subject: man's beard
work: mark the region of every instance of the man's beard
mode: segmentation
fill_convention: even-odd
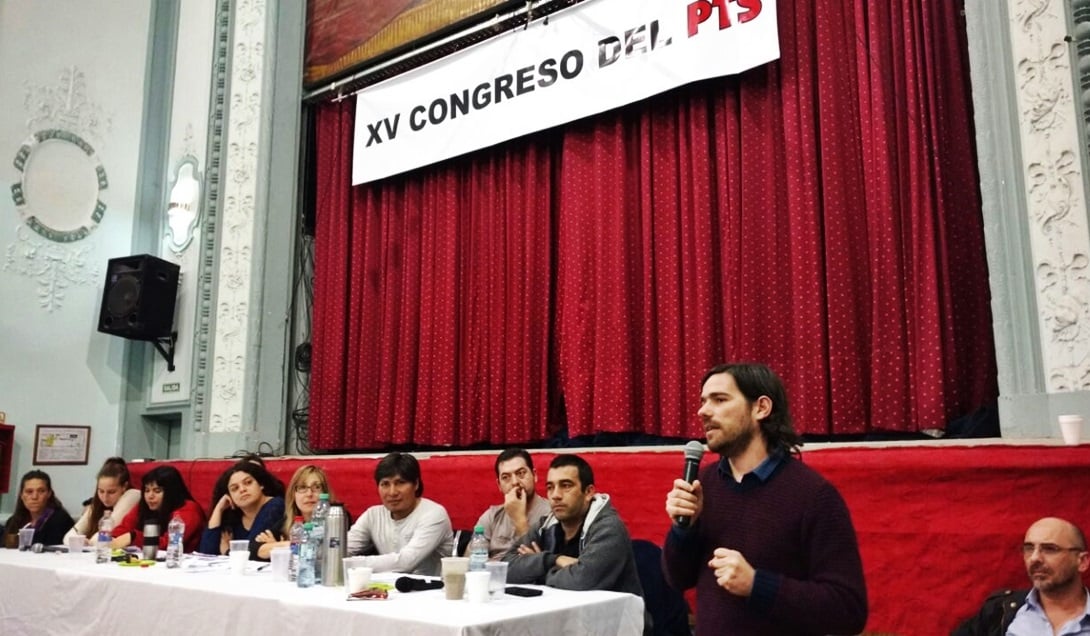
[[[1065,577],[1061,577],[1055,576],[1049,580],[1041,581],[1040,582],[1034,581],[1033,585],[1041,592],[1050,593],[1062,590],[1072,584],[1078,576],[1077,571]],[[1054,569],[1050,571],[1054,575],[1058,574]]]
[[[754,438],[757,432],[757,428],[752,420],[747,418],[744,424],[734,438],[722,442],[713,447],[709,445],[710,450],[728,458],[737,456],[747,448]]]

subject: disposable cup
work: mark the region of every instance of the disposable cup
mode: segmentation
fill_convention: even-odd
[[[247,564],[249,560],[249,542],[245,540],[233,540],[230,543],[229,560],[232,574],[239,575],[245,574]]]
[[[245,574],[248,561],[248,557],[242,555],[242,553],[232,553],[229,557],[230,570],[233,575],[243,575]]]
[[[342,581],[343,579],[346,594],[350,594],[356,591],[351,588],[349,577],[350,570],[356,568],[363,567],[368,557],[362,556],[342,557]]]
[[[35,531],[35,528],[23,528],[18,531],[18,542],[19,540],[18,549],[21,551],[25,551],[29,550],[32,544]]]
[[[487,570],[476,570],[465,574],[466,597],[470,602],[479,603],[490,601],[489,586],[491,575]]]
[[[290,580],[291,547],[281,547],[272,549],[270,555],[272,575],[272,580],[278,582],[286,582]]]
[[[346,575],[345,579],[349,594],[355,593],[367,588],[370,584],[373,571],[371,567],[357,565],[346,570]]]
[[[1068,445],[1077,445],[1080,443],[1081,433],[1084,421],[1082,415],[1059,415],[1058,420],[1064,442]]]
[[[469,559],[465,557],[443,557],[441,560],[441,570],[444,587],[445,597],[449,600],[462,600],[465,590],[465,578],[468,568]]]
[[[69,536],[66,541],[69,555],[77,555],[82,554],[83,549],[86,544],[85,538],[81,535]]]
[[[490,561],[486,563],[486,571],[490,574],[489,587],[489,594],[493,600],[502,599],[505,593],[508,563],[503,561]]]

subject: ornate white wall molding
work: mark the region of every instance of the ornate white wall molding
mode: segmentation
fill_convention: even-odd
[[[247,363],[246,353],[249,336],[249,304],[254,276],[252,256],[255,238],[254,209],[258,185],[258,149],[264,103],[263,88],[267,6],[265,0],[241,0],[235,4],[231,33],[229,96],[227,111],[220,224],[218,273],[215,283],[215,328],[212,346],[213,365],[208,417],[208,432],[241,431]]]
[[[1066,14],[1063,0],[1015,0],[1011,5],[1010,28],[1028,212],[1029,230],[1037,299],[1046,388],[1050,392],[1090,390],[1090,242],[1079,135],[1069,51]]]
[[[66,290],[73,286],[95,286],[101,281],[102,272],[94,245],[89,244],[75,245],[47,241],[33,233],[23,224],[16,228],[17,241],[7,247],[2,270],[34,279],[38,285],[37,294],[40,307],[50,313],[61,309],[66,298]]]
[[[57,83],[48,85],[27,85],[24,104],[30,115],[26,122],[27,131],[32,132],[41,128],[61,128],[78,132],[83,135],[101,141],[112,128],[112,116],[88,97],[86,74],[75,65],[64,69],[59,73]]]
[[[13,163],[20,176],[11,186],[11,195],[24,226],[17,228],[15,241],[7,246],[2,270],[33,279],[38,283],[39,306],[51,313],[62,308],[66,289],[72,286],[91,286],[98,283],[100,272],[95,244],[81,242],[92,234],[105,215],[106,205],[101,196],[109,185],[106,170],[95,150],[111,129],[111,116],[89,98],[85,73],[74,65],[62,69],[54,84],[26,85],[24,106],[28,114],[25,124],[29,135],[16,152]]]

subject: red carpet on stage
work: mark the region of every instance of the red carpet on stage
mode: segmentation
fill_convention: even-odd
[[[948,633],[960,619],[974,612],[989,592],[1002,587],[1027,587],[1019,548],[1026,528],[1041,516],[1061,516],[1090,531],[1086,500],[1090,487],[1090,447],[989,445],[956,446],[934,445],[806,449],[801,458],[837,485],[848,504],[859,538],[871,606],[867,632],[921,636]],[[581,451],[594,468],[598,489],[609,494],[634,538],[649,539],[661,545],[670,523],[664,512],[665,495],[683,465],[681,449],[648,448]],[[484,508],[500,500],[493,469],[495,454],[420,454],[426,496],[446,506],[455,528],[470,528]],[[378,457],[317,457],[268,460],[268,467],[286,484],[297,466],[315,462],[327,471],[336,494],[354,517],[379,501],[372,473]],[[216,477],[232,462],[225,460],[169,461],[179,468],[199,503],[207,509]],[[544,493],[545,468],[556,452],[534,452],[540,493]],[[131,464],[135,481],[154,464]]]

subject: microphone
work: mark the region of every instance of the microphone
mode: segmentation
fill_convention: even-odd
[[[682,478],[688,483],[693,483],[698,477],[700,462],[704,453],[704,448],[700,441],[689,441],[685,446],[684,451],[685,461]],[[682,516],[680,515],[675,517],[675,521],[678,526],[682,528],[689,528],[692,519],[688,516]]]
[[[421,591],[437,589],[441,589],[445,586],[441,580],[429,581],[425,579],[419,579],[406,576],[401,576],[395,582],[395,588],[400,592],[405,593],[415,591]]]

